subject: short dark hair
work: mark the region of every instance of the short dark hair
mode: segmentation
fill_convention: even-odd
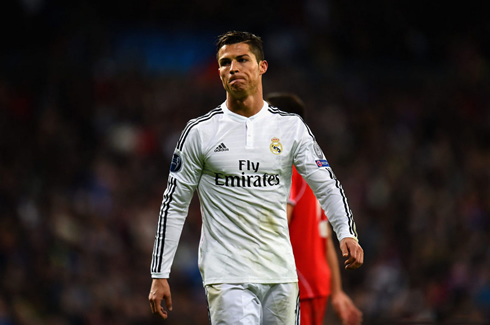
[[[297,114],[304,119],[306,118],[306,107],[302,100],[296,95],[291,93],[272,93],[267,96],[265,100],[271,105],[276,107],[284,111]]]
[[[264,60],[264,56],[262,40],[260,37],[248,32],[234,31],[229,31],[224,34],[218,36],[218,40],[216,44],[216,56],[218,60],[219,51],[224,45],[228,45],[240,43],[245,43],[249,45],[251,51],[255,56],[258,62]]]

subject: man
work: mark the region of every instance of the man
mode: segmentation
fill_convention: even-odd
[[[211,324],[295,324],[299,322],[298,286],[293,253],[289,239],[286,210],[293,165],[306,178],[328,215],[339,240],[347,268],[352,269],[360,267],[363,262],[363,252],[358,243],[353,219],[344,194],[330,167],[317,165],[325,159],[311,132],[299,117],[272,108],[263,100],[262,75],[267,71],[268,63],[264,59],[261,39],[250,33],[233,31],[220,36],[217,45],[217,56],[221,81],[226,92],[226,101],[205,115],[188,122],[180,137],[173,156],[168,183],[161,206],[151,265],[152,283],[149,296],[152,311],[167,319],[169,313],[160,305],[163,299],[168,310],[173,310],[168,280],[171,266],[193,192],[197,189],[200,202],[203,223],[199,251],[199,265],[207,298]]]
[[[328,222],[317,200],[305,180],[299,174],[293,167],[292,182],[287,211],[291,243],[293,248],[299,281],[301,317],[301,325],[319,325],[323,324],[327,301],[330,295],[332,296],[332,305],[336,313],[344,325],[359,325],[362,320],[362,314],[342,289],[341,280],[337,257],[332,238],[329,234]],[[305,105],[295,94],[274,93],[267,96],[266,101],[273,106],[290,113],[294,113],[305,119]]]

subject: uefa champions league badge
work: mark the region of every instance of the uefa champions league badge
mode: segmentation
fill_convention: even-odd
[[[330,167],[328,161],[326,159],[323,159],[319,160],[315,160],[315,162],[319,168],[324,167]]]
[[[173,172],[177,172],[181,169],[182,165],[182,158],[176,153],[174,153],[172,159],[170,167],[170,171]]]
[[[275,137],[271,139],[270,149],[273,154],[277,155],[281,154],[283,150],[283,146],[282,145],[279,141],[281,141],[277,138]]]

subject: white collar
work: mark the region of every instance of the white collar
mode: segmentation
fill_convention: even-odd
[[[226,99],[221,106],[225,115],[236,121],[248,121],[246,120],[252,121],[264,115],[267,111],[268,103],[265,101],[263,101],[263,105],[259,112],[258,112],[252,116],[248,117],[232,112],[227,106],[226,101]]]

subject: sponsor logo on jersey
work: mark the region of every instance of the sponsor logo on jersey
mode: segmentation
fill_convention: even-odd
[[[215,152],[220,152],[229,151],[229,150],[225,145],[224,143],[221,143],[219,146],[218,145],[214,151]]]
[[[231,175],[222,173],[215,173],[215,185],[223,187],[255,188],[263,187],[276,186],[280,184],[280,179],[279,174],[259,173],[260,161],[242,160],[238,160],[238,170],[243,172],[240,174]]]
[[[182,158],[176,153],[174,153],[172,159],[170,167],[170,171],[173,172],[177,172],[181,169],[182,165]]]
[[[317,160],[315,161],[318,167],[330,167],[328,161],[324,159],[320,159],[322,160]]]
[[[275,137],[271,139],[270,149],[273,154],[277,155],[281,154],[283,150],[283,146],[282,145],[279,141],[281,141],[277,138]]]
[[[256,175],[246,174],[242,171],[241,175],[227,175],[220,173],[215,173],[215,185],[219,186],[230,187],[239,187],[248,188],[255,187],[253,188],[261,187],[276,186],[280,184],[280,179],[278,174],[267,174],[267,173]]]

